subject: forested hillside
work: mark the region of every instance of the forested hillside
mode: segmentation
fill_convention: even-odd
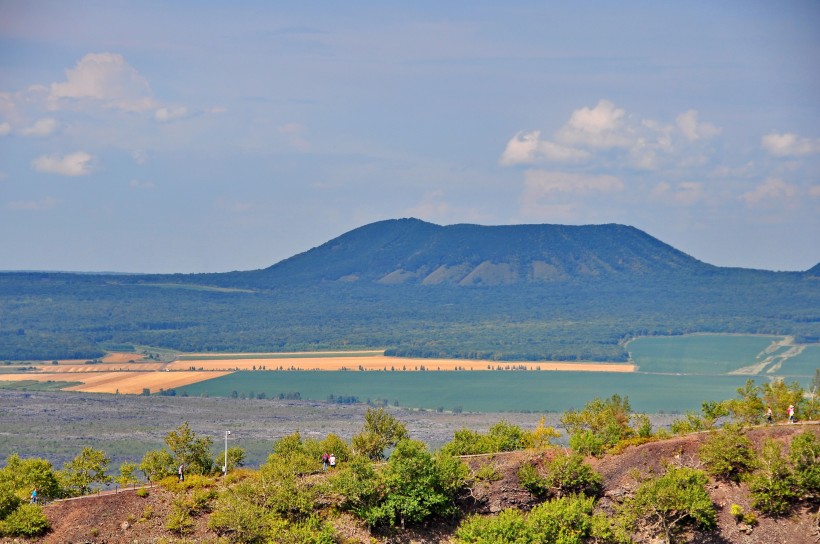
[[[634,336],[696,332],[732,332],[794,335],[799,343],[820,339],[820,283],[810,274],[721,268],[702,263],[632,227],[613,225],[582,227],[531,225],[503,227],[456,226],[442,227],[411,219],[370,224],[264,270],[220,274],[162,275],[31,273],[0,273],[0,360],[100,357],[105,349],[136,344],[188,351],[288,351],[326,349],[381,348],[394,355],[520,360],[626,360],[623,341]]]

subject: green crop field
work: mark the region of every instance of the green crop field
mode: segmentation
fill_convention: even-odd
[[[807,377],[814,376],[816,370],[820,368],[820,345],[808,345],[800,354],[787,358],[779,368],[771,373],[778,376],[805,376]]]
[[[562,411],[581,407],[593,397],[607,397],[615,393],[629,397],[634,410],[645,412],[680,412],[699,409],[702,401],[732,398],[736,396],[736,389],[746,381],[746,376],[677,376],[634,373],[607,373],[528,371],[390,372],[371,371],[329,372],[294,371],[242,371],[218,378],[178,388],[176,394],[219,397],[238,395],[251,396],[263,393],[269,398],[298,392],[301,399],[324,401],[331,395],[338,397],[357,397],[360,402],[385,400],[406,407],[452,410],[459,407],[466,411],[482,412],[499,411]]]
[[[669,337],[643,337],[632,341],[627,345],[632,359],[638,366],[640,372],[684,374],[725,374],[738,369],[761,363],[766,358],[774,353],[764,353],[770,346],[773,352],[782,352],[780,348],[775,349],[774,343],[784,338],[773,336],[739,335],[688,335]]]

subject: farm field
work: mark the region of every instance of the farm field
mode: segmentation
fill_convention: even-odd
[[[384,356],[382,351],[362,356],[354,353],[341,356],[334,354],[279,354],[275,357],[261,356],[253,357],[246,353],[238,357],[229,354],[199,358],[187,355],[167,365],[169,370],[223,370],[227,371],[242,370],[305,370],[328,371],[353,370],[388,371],[414,371],[427,370],[454,371],[460,369],[483,371],[512,366],[534,370],[578,371],[599,372],[634,372],[634,365],[613,363],[565,362],[542,361],[534,362],[510,362],[481,360],[400,358]]]
[[[810,376],[814,374],[814,369],[820,367],[820,345],[795,345],[791,337],[755,335],[720,335],[696,334],[671,337],[642,337],[629,342],[627,348],[639,372],[659,373],[716,375],[729,374],[747,375]]]
[[[41,382],[43,388],[55,388],[61,383],[64,390],[99,393],[141,394],[147,389],[152,393],[174,390],[175,394],[194,396],[295,397],[323,401],[334,395],[347,401],[388,403],[415,408],[480,411],[562,411],[571,406],[578,407],[593,397],[617,393],[629,396],[637,410],[676,412],[698,409],[701,401],[734,397],[735,389],[751,377],[759,382],[777,378],[796,379],[806,387],[820,364],[820,345],[796,345],[792,338],[780,336],[695,334],[686,336],[637,338],[627,344],[634,364],[544,361],[512,362],[478,360],[402,358],[385,356],[381,350],[268,353],[193,353],[162,355],[163,362],[147,359],[140,353],[113,353],[98,361],[63,361],[0,367],[0,384]]]
[[[224,376],[225,372],[209,372],[191,371],[169,372],[154,371],[144,372],[112,372],[86,372],[80,376],[76,373],[66,372],[2,374],[2,381],[37,381],[42,382],[75,381],[82,381],[81,384],[63,388],[64,391],[75,391],[95,393],[141,394],[146,387],[152,392],[157,392],[161,389],[173,389],[203,380]]]
[[[745,383],[747,376],[674,376],[658,374],[523,371],[469,372],[379,372],[239,371],[216,379],[195,383],[177,389],[177,394],[217,397],[258,397],[263,393],[266,398],[295,397],[297,392],[302,400],[326,401],[332,396],[348,400],[354,398],[360,402],[386,403],[406,407],[484,412],[501,411],[563,411],[580,407],[594,397],[607,397],[615,393],[628,397],[634,410],[645,412],[680,412],[699,409],[702,401],[732,398],[736,395],[736,389]]]

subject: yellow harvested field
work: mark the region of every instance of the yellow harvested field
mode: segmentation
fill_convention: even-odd
[[[121,352],[116,352],[112,353],[109,353],[100,360],[104,363],[126,363],[130,361],[140,361],[144,358],[142,354]],[[72,364],[83,364],[89,359],[65,359],[59,361],[59,365]],[[44,361],[44,365],[52,361]]]
[[[227,353],[224,359],[193,359],[169,363],[167,369],[183,371],[193,368],[206,371],[223,371],[259,369],[274,370],[280,367],[286,369],[334,371],[344,368],[356,370],[360,367],[365,370],[401,370],[414,371],[423,367],[427,370],[451,371],[460,368],[471,370],[486,370],[511,367],[557,371],[626,372],[635,372],[635,365],[629,364],[580,362],[574,363],[546,361],[534,362],[512,362],[448,359],[416,359],[381,356],[353,357],[319,357],[267,358],[251,359],[247,358],[231,359]]]
[[[149,388],[152,393],[157,392],[161,389],[169,389],[223,376],[228,372],[197,372],[191,371],[169,372],[153,371],[155,372],[99,372],[78,374],[56,373],[40,373],[0,374],[0,381],[21,381],[25,380],[48,381],[82,381],[83,384],[66,388],[67,391],[74,391],[102,393],[141,394],[144,388]]]
[[[145,372],[163,370],[164,363],[100,363],[92,365],[81,364],[71,365],[66,364],[56,365],[40,365],[36,367],[40,372],[53,373],[82,373],[105,372],[127,372],[138,371]]]

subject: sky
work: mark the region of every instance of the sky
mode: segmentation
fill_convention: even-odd
[[[710,264],[772,270],[806,270],[820,261],[820,3],[814,1],[568,2],[520,1],[299,1],[58,1],[0,0],[0,270],[41,270],[182,273],[261,269],[356,228],[383,219],[414,217],[438,224],[628,224]]]

